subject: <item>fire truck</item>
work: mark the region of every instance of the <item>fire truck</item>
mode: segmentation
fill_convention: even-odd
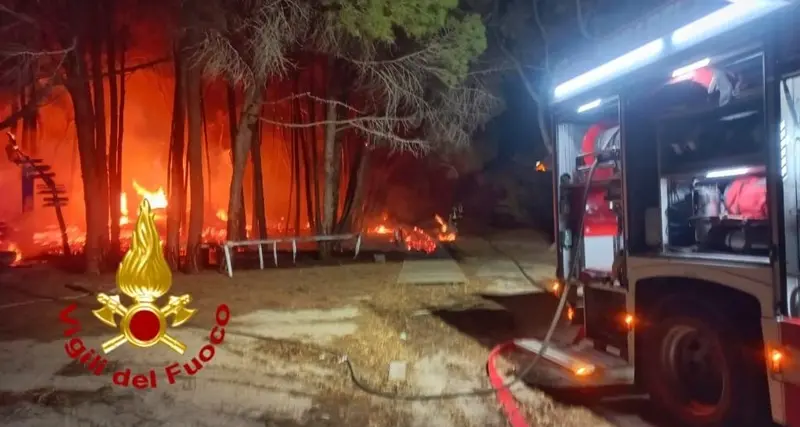
[[[792,1],[682,1],[665,6],[645,20],[592,47],[597,55],[576,55],[564,70],[556,71],[550,105],[555,152],[552,160],[559,280],[576,286],[582,307],[583,338],[567,344],[522,339],[516,345],[541,355],[549,367],[539,380],[560,388],[628,384],[644,390],[678,424],[696,427],[800,425],[800,261],[798,250],[798,212],[800,196],[800,52],[800,33],[795,30],[799,8]]]

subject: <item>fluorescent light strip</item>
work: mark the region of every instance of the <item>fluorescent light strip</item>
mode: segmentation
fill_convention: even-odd
[[[710,171],[706,173],[705,178],[713,179],[714,178],[722,178],[740,176],[745,175],[751,172],[751,169],[747,167],[740,167],[742,168],[737,168],[716,170]]]
[[[664,49],[665,45],[663,38],[648,43],[587,72],[558,85],[554,91],[554,99],[561,100],[580,91],[588,89],[626,72],[630,71],[659,56]]]
[[[705,58],[701,60],[677,69],[672,72],[672,78],[678,78],[690,74],[694,71],[707,66],[711,63],[710,58]]]
[[[752,1],[738,1],[726,6],[674,31],[671,37],[671,44],[677,48],[684,48],[700,42],[753,20],[786,5],[785,3],[778,1],[750,0]]]
[[[602,103],[602,99],[597,99],[593,101],[582,105],[577,109],[577,113],[582,113],[593,109],[599,107]]]

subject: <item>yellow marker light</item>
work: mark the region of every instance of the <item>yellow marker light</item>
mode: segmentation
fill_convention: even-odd
[[[624,322],[626,326],[629,330],[632,329],[635,322],[635,317],[631,314],[626,314],[624,318]]]
[[[586,376],[590,375],[595,371],[595,367],[592,365],[582,365],[574,368],[573,369],[573,373],[577,376]]]
[[[769,359],[770,369],[775,373],[781,373],[784,357],[783,353],[780,350],[774,349],[770,351]]]

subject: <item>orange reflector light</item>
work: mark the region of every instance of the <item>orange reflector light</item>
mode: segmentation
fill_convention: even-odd
[[[583,365],[576,367],[573,369],[573,373],[577,376],[586,376],[590,375],[594,372],[595,368],[593,365]]]
[[[574,319],[575,314],[574,310],[570,305],[567,309],[567,318],[570,322],[571,321]]]
[[[626,314],[624,318],[624,322],[626,326],[628,329],[632,329],[635,320],[633,315],[631,314]]]
[[[769,361],[770,367],[773,372],[778,373],[782,370],[782,367],[784,356],[782,352],[776,349],[772,349],[769,356]]]
[[[559,282],[556,281],[551,285],[551,289],[553,293],[558,294],[559,291],[561,287]]]

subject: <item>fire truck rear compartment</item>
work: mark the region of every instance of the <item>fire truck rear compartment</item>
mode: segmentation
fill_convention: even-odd
[[[767,156],[765,147],[761,65],[759,54],[714,63],[713,69],[698,71],[698,81],[686,77],[660,85],[621,106],[616,99],[603,101],[596,109],[562,118],[556,129],[560,238],[562,242],[562,276],[580,278],[585,340],[545,359],[561,367],[561,378],[553,384],[624,384],[633,381],[628,344],[632,327],[624,322],[627,309],[627,283],[623,273],[626,253],[662,257],[708,259],[748,263],[768,263],[769,229],[764,178]],[[577,375],[574,366],[592,366],[593,375]],[[623,205],[623,176],[628,172],[626,201],[631,207]],[[707,88],[714,80],[729,92]],[[630,223],[625,237],[625,210]],[[577,257],[577,272],[568,270]],[[535,340],[527,342],[532,351],[537,344]]]
[[[673,101],[675,105],[663,105],[664,112],[656,116],[653,121],[658,147],[659,186],[662,240],[662,252],[668,256],[705,258],[767,263],[770,243],[765,168],[767,156],[761,88],[760,57],[753,57],[725,68],[725,74],[734,73],[739,88],[724,101],[719,97],[691,102]],[[669,84],[662,89],[665,93],[673,89]]]
[[[560,229],[565,251],[564,277],[571,257],[579,257],[580,273],[590,273],[594,277],[607,276],[606,283],[614,284],[614,258],[634,242],[646,240],[646,248],[633,250],[667,257],[709,259],[767,264],[770,245],[770,231],[765,172],[767,157],[763,105],[761,55],[751,55],[733,58],[693,71],[699,77],[675,79],[629,100],[621,110],[617,101],[608,101],[595,111],[566,118],[557,125]],[[627,241],[623,238],[622,169],[636,179],[628,178],[629,226]],[[583,242],[573,241],[579,230],[582,223]],[[598,163],[590,180],[588,173],[596,159]],[[620,130],[620,110],[624,115],[624,129]]]

